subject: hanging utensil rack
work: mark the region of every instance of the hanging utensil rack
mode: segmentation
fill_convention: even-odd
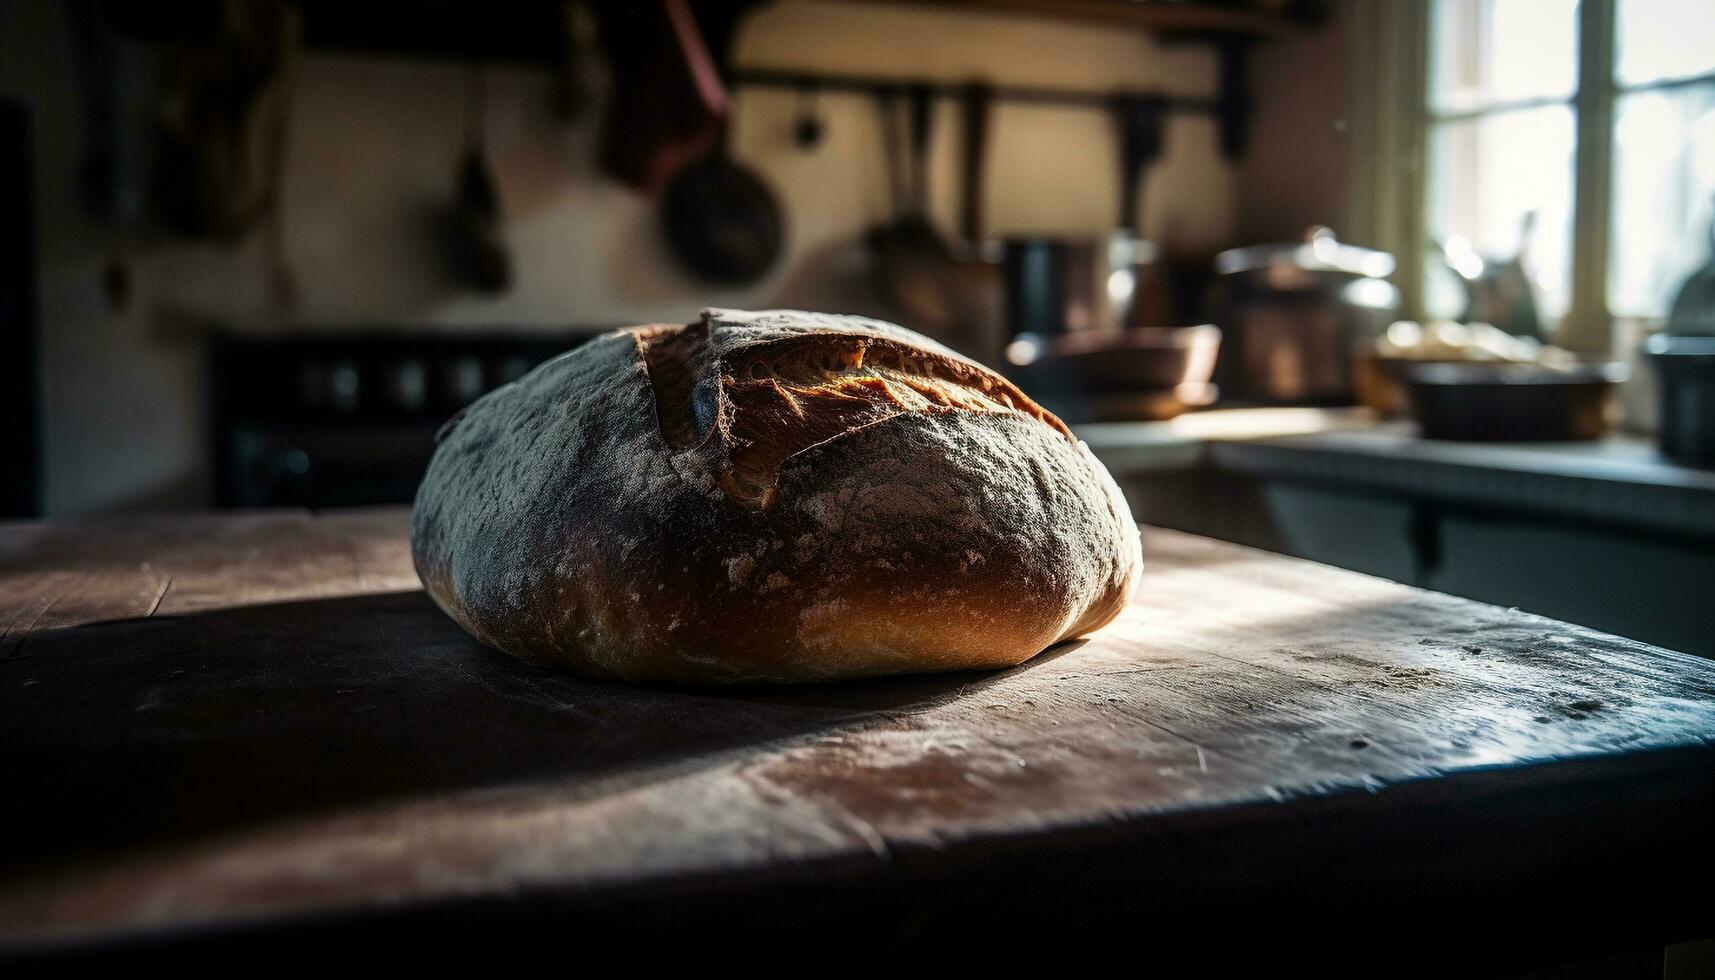
[[[912,89],[927,89],[938,99],[961,99],[972,83],[988,84],[995,102],[1110,112],[1118,99],[1155,99],[1170,113],[1214,116],[1219,124],[1221,152],[1229,160],[1240,158],[1244,152],[1251,107],[1245,67],[1247,46],[1237,43],[1221,46],[1220,87],[1213,96],[1174,95],[1145,90],[1090,91],[1050,87],[998,84],[975,80],[945,80],[763,68],[742,68],[731,71],[730,80],[736,87],[828,92],[844,92],[874,96],[889,93],[900,96]]]

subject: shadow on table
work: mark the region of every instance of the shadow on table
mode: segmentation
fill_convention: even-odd
[[[0,667],[0,775],[9,797],[0,844],[0,869],[61,862],[307,814],[341,811],[371,803],[513,784],[617,777],[711,765],[736,750],[853,727],[881,713],[916,710],[978,691],[1007,672],[924,675],[811,686],[702,689],[614,684],[543,670],[491,652],[467,636],[419,591],[232,608],[187,616],[115,621],[30,635]],[[1076,646],[1067,643],[1014,670],[1030,670]]]

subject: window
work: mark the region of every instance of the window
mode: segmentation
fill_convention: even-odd
[[[1715,3],[1696,0],[1622,0],[1617,4],[1611,245],[1607,293],[1611,312],[1617,316],[1664,317],[1678,287],[1710,254],[1709,228],[1715,217]]]
[[[1423,150],[1427,163],[1422,180],[1423,246],[1422,313],[1442,318],[1463,313],[1464,290],[1452,269],[1518,258],[1533,286],[1544,326],[1584,334],[1583,347],[1606,346],[1608,316],[1663,317],[1677,287],[1710,254],[1709,225],[1715,214],[1715,0],[1431,0],[1428,17]]]
[[[1436,318],[1454,318],[1463,312],[1463,288],[1447,266],[1462,267],[1473,257],[1490,262],[1519,256],[1535,286],[1540,310],[1552,322],[1564,316],[1569,302],[1576,138],[1574,99],[1577,86],[1577,21],[1575,5],[1567,0],[1439,0],[1432,9],[1427,148],[1430,164],[1426,185],[1427,229],[1437,247],[1427,255],[1425,309]]]

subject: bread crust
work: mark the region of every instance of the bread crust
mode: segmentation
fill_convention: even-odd
[[[892,673],[1006,667],[1109,622],[1122,608],[1141,567],[1137,532],[1119,488],[1081,442],[1002,377],[903,328],[867,319],[781,311],[760,313],[708,310],[697,324],[633,328],[604,335],[475,402],[445,428],[414,506],[412,542],[416,568],[432,598],[480,641],[526,660],[602,677],[696,683],[795,682]]]

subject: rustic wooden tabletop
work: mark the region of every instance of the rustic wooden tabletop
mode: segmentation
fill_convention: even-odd
[[[1518,953],[1626,948],[1715,932],[1715,663],[1536,617],[1182,534],[1145,529],[1147,572],[1132,607],[1111,627],[1008,671],[806,687],[717,690],[624,686],[546,672],[486,651],[433,607],[411,572],[403,509],[320,514],[281,512],[0,527],[0,946],[27,955],[165,943],[471,931],[615,941],[668,932],[744,941],[817,940],[860,928],[866,951],[1029,934],[1183,947],[1265,924],[1275,937],[1348,946],[1354,934],[1450,957],[1499,940]]]

